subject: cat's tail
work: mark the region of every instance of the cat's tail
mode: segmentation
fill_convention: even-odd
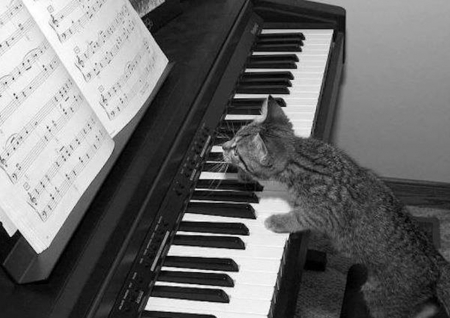
[[[440,272],[440,276],[437,282],[436,290],[437,294],[437,297],[443,306],[448,316],[449,315],[450,317],[450,263],[446,262],[443,262],[441,266]]]

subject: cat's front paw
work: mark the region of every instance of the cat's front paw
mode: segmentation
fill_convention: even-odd
[[[290,232],[289,229],[288,224],[286,224],[286,216],[283,214],[276,214],[268,217],[264,222],[265,227],[270,230],[276,233],[283,233]]]

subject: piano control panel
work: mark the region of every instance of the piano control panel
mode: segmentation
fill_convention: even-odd
[[[138,312],[142,311],[155,281],[164,257],[169,249],[171,240],[173,239],[183,216],[181,212],[175,221],[170,218],[177,214],[160,214],[157,218],[152,230],[147,232],[149,233],[143,242],[130,271],[126,281],[123,285],[122,289],[113,309],[111,317],[135,317]],[[197,132],[191,143],[173,182],[171,188],[173,190],[168,192],[164,200],[160,211],[185,211],[190,197],[194,190],[194,185],[198,179],[201,172],[201,166],[204,161],[205,155],[210,151],[213,134],[212,129],[203,125]],[[182,202],[182,206],[177,206],[177,202]],[[185,200],[178,200],[184,195]],[[172,223],[176,226],[171,227]]]
[[[180,196],[184,194],[186,189],[191,189],[185,185],[190,184],[195,180],[197,180],[200,172],[200,166],[203,161],[204,157],[207,152],[212,136],[209,129],[204,126],[203,128],[199,130],[190,147],[186,157],[175,182],[175,186],[174,190],[176,194]]]

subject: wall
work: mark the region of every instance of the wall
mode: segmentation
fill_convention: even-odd
[[[322,1],[323,2],[340,6],[347,10],[347,59],[334,133],[334,143],[354,157],[363,165],[372,169],[382,176],[431,181],[450,182],[450,1],[446,0],[429,1],[417,0],[363,1],[357,0]]]

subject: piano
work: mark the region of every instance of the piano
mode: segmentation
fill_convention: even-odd
[[[273,212],[282,212],[289,208],[282,190],[275,185],[238,181],[235,169],[222,164],[220,144],[258,114],[263,100],[270,94],[280,102],[293,123],[297,134],[329,141],[345,56],[345,11],[338,7],[300,0],[191,0],[179,2],[181,11],[152,34],[174,66],[146,111],[132,130],[122,150],[48,277],[43,281],[18,284],[0,267],[0,304],[3,317],[64,318],[99,317],[192,318],[287,318],[294,317],[302,270],[306,256],[308,233],[285,235],[271,233],[263,228],[264,218]]]

